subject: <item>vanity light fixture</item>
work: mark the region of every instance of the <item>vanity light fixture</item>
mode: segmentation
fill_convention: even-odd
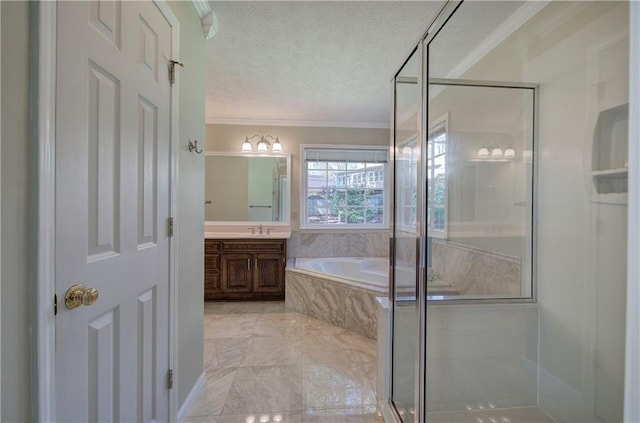
[[[478,159],[486,161],[505,161],[508,159],[514,159],[516,155],[516,151],[513,147],[509,146],[504,149],[499,145],[495,143],[484,144],[478,151],[477,154]]]
[[[242,152],[249,152],[253,151],[253,147],[250,141],[256,138],[260,138],[256,145],[257,152],[266,152],[270,149],[274,152],[282,152],[282,145],[279,140],[278,137],[274,137],[270,135],[262,135],[256,134],[250,137],[247,137],[246,136],[241,148]],[[273,143],[272,145],[268,139],[272,139]]]
[[[488,157],[489,155],[489,150],[487,147],[483,146],[478,151],[477,155],[480,157]]]

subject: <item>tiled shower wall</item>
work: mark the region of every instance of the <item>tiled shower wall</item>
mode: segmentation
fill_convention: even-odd
[[[306,258],[329,257],[388,257],[389,253],[389,235],[388,231],[378,231],[376,232],[320,233],[309,233],[293,232],[288,242],[287,251],[288,258],[293,258],[302,257]]]

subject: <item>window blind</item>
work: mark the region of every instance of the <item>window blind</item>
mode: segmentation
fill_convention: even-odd
[[[432,140],[446,134],[447,130],[446,125],[446,121],[441,121],[434,127],[429,130],[428,135],[428,140]]]
[[[388,149],[355,149],[333,148],[305,148],[304,153],[304,160],[308,162],[313,162],[317,161],[322,162],[339,162],[343,161],[356,162],[379,163],[384,163],[388,162]]]

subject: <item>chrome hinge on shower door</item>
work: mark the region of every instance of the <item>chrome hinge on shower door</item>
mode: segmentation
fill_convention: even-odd
[[[171,237],[174,235],[174,221],[173,217],[169,217],[171,218],[168,218],[168,236]]]
[[[169,369],[167,375],[167,385],[168,389],[173,389],[173,370],[171,369]]]

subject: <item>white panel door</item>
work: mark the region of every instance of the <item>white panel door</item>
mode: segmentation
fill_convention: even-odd
[[[170,86],[168,76],[168,62],[171,58],[171,27],[152,1],[107,1],[59,2],[58,9],[56,104],[56,291],[58,301],[56,324],[56,413],[58,421],[89,422],[144,422],[168,420],[168,333],[169,245],[167,225],[170,209],[169,196],[170,166]],[[94,305],[70,309],[65,306],[65,293],[74,283],[96,288],[100,295]]]

